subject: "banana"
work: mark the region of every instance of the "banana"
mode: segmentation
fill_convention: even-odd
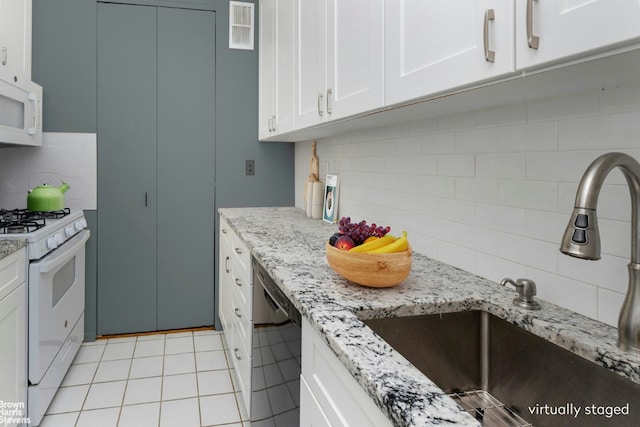
[[[368,251],[368,253],[380,254],[385,253],[389,253],[400,252],[404,251],[408,249],[408,243],[407,232],[403,230],[403,236],[388,244],[373,250]]]
[[[391,243],[396,240],[396,236],[388,235],[388,234],[380,238],[354,247],[349,250],[349,252],[360,252],[358,253],[367,252],[379,248]]]

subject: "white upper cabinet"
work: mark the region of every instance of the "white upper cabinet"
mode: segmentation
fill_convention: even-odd
[[[593,51],[629,42],[640,36],[640,2],[636,0],[516,0],[516,61],[518,70],[550,62],[569,59],[574,56],[587,54]]]
[[[259,16],[260,21],[259,78],[259,138],[264,139],[285,132],[293,130],[294,126],[293,117],[294,88],[293,77],[294,65],[293,60],[294,0],[261,0],[259,4],[260,9]]]
[[[465,0],[461,1],[439,0],[393,0],[385,2],[385,30],[386,100],[388,105],[450,90],[514,72],[514,0]]]
[[[297,66],[295,73],[295,120],[296,128],[302,128],[329,120],[340,118],[378,108],[384,106],[384,58],[383,54],[384,38],[384,15],[383,0],[353,0],[349,1],[327,0],[299,0],[297,4],[296,17],[295,50],[294,62]]]
[[[13,79],[17,75],[17,79],[31,79],[32,20],[32,0],[0,0],[0,76],[6,80]]]

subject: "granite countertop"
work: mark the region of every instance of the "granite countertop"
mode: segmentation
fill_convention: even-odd
[[[0,238],[0,260],[8,256],[17,251],[26,245],[26,240],[22,239],[6,239]]]
[[[414,252],[411,273],[405,281],[396,287],[379,289],[363,287],[346,281],[328,266],[325,255],[325,242],[337,229],[337,225],[307,218],[302,210],[295,208],[230,208],[218,210],[295,305],[321,335],[340,360],[378,407],[398,426],[481,425],[462,410],[439,388],[364,324],[361,319],[428,314],[473,310],[484,310],[640,384],[640,359],[619,350],[616,345],[617,333],[615,328],[544,301],[540,311],[529,311],[513,306],[514,290]]]

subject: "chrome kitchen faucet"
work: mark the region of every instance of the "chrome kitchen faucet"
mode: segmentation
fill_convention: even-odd
[[[634,159],[628,155],[614,152],[605,154],[595,159],[586,170],[581,180],[578,188],[573,212],[562,239],[560,251],[568,255],[584,259],[593,260],[600,260],[600,239],[596,214],[596,208],[599,194],[604,181],[609,172],[616,167],[620,168],[629,187],[631,198],[631,259],[628,265],[629,281],[627,293],[620,312],[618,323],[618,347],[625,351],[640,355],[640,233],[640,211],[638,205],[640,194],[640,164]]]

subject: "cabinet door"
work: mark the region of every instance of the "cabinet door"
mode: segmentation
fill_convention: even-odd
[[[118,4],[98,3],[97,53],[98,85],[97,89],[98,133],[98,247],[98,334],[108,334],[156,330],[156,285],[157,281],[156,258],[156,159],[157,133],[156,107],[157,103],[156,10],[150,7]]]
[[[25,404],[21,414],[17,414],[18,418],[27,416],[26,410],[27,388],[27,373],[26,362],[27,358],[26,329],[27,320],[26,301],[26,286],[24,283],[0,301],[0,341],[3,349],[0,353],[0,401]],[[1,425],[9,427],[18,424],[12,423]]]
[[[514,12],[512,0],[465,0],[461,2],[452,2],[448,0],[399,0],[385,2],[385,27],[386,101],[387,105],[455,89],[512,72],[514,68],[513,45]],[[485,50],[496,52],[492,62],[485,57]],[[488,10],[493,10],[493,20],[490,14]]]
[[[301,376],[300,383],[300,427],[331,427],[330,423],[310,389],[303,375]]]
[[[349,1],[329,0],[327,4],[327,86],[325,92],[328,119],[334,119],[364,112],[384,105],[384,11],[383,0],[355,0]]]
[[[17,73],[23,79],[31,80],[32,19],[32,0],[0,0],[0,68],[3,76],[10,76],[11,78]]]
[[[296,67],[295,76],[295,124],[298,129],[304,128],[319,123],[325,119],[326,113],[325,85],[326,79],[326,0],[298,0],[296,14],[295,51],[294,62]]]
[[[157,326],[159,330],[195,327],[213,324],[214,286],[214,222],[215,150],[214,146],[215,102],[214,86],[215,66],[215,13],[206,11],[168,8],[157,8],[157,21],[157,178]]]
[[[277,0],[276,27],[276,61],[275,82],[276,88],[274,105],[275,105],[274,133],[277,134],[293,130],[294,126],[294,27],[295,23],[294,18],[294,0]]]
[[[274,126],[276,87],[276,24],[276,10],[277,4],[276,0],[262,0],[259,4],[259,113],[259,138],[262,139],[269,137],[273,131]]]
[[[640,36],[640,2],[632,0],[517,0],[516,11],[516,56],[517,68],[521,69],[563,59],[619,44],[626,43]],[[530,47],[529,39],[535,45],[537,36],[537,48]]]

